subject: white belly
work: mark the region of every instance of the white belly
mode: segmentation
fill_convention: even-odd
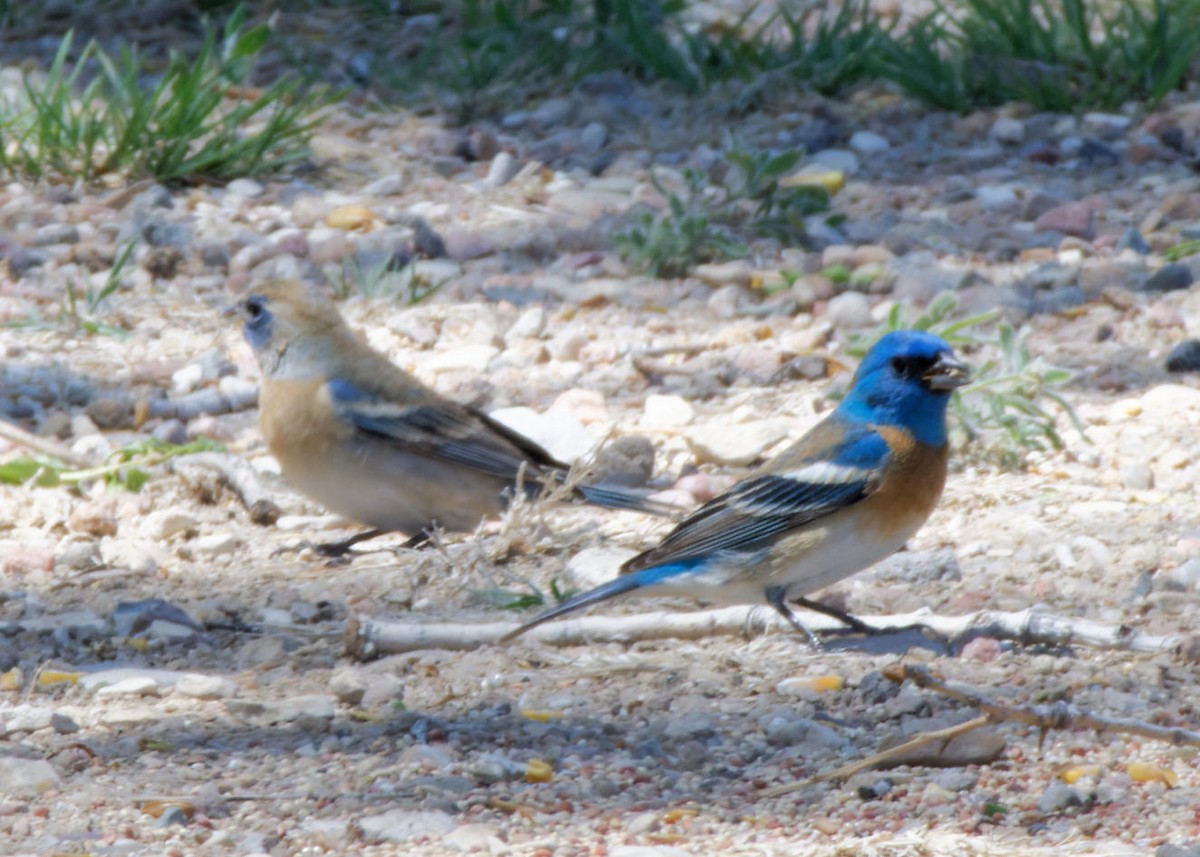
[[[911,526],[900,528],[884,536],[864,531],[854,523],[856,517],[842,513],[826,518],[823,526],[814,526],[777,544],[772,552],[777,559],[762,555],[727,555],[704,571],[682,573],[660,582],[645,593],[679,594],[705,601],[728,603],[762,603],[767,587],[784,586],[787,599],[806,596],[867,568],[898,550],[920,527],[922,520],[915,520]]]

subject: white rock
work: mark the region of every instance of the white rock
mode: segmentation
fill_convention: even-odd
[[[1185,591],[1194,591],[1200,588],[1200,558],[1190,558],[1169,572],[1168,576],[1170,580]]]
[[[813,166],[818,167],[822,170],[838,170],[850,175],[858,172],[860,168],[860,162],[858,157],[854,152],[838,149],[825,149],[814,154],[810,159],[807,166],[809,170],[801,170],[801,172],[810,171]]]
[[[504,336],[505,344],[509,345],[520,340],[539,336],[545,327],[545,309],[539,304],[526,309],[509,328]]]
[[[595,444],[578,418],[561,408],[553,408],[543,414],[525,406],[493,410],[489,416],[537,443],[558,460],[569,464],[591,452]]]
[[[454,830],[458,823],[448,814],[437,810],[417,811],[395,809],[379,815],[369,816],[360,819],[358,823],[359,832],[366,841],[374,843],[383,842],[401,842],[419,838],[444,836]]]
[[[477,852],[504,853],[509,851],[508,845],[499,837],[499,829],[496,825],[485,823],[467,823],[459,826],[444,836],[441,843],[450,848],[465,852]]]
[[[436,373],[463,370],[475,373],[483,374],[491,361],[500,353],[498,348],[484,344],[466,344],[432,355],[420,366],[425,372]]]
[[[193,551],[198,555],[210,557],[215,557],[229,555],[235,552],[240,544],[240,540],[231,533],[215,533],[195,538],[190,544]]]
[[[41,759],[30,759],[11,756],[0,756],[0,795],[10,798],[19,797],[33,797],[43,792],[57,788],[61,785],[60,777],[51,763]]]
[[[154,619],[144,632],[146,639],[177,640],[190,639],[198,635],[198,631],[193,627],[162,619]]]
[[[518,172],[519,166],[514,157],[508,151],[500,151],[493,157],[483,184],[489,187],[497,188],[507,184]]]
[[[175,691],[182,695],[199,699],[224,699],[231,698],[237,695],[238,688],[235,682],[225,677],[195,673],[189,673],[180,677],[175,686]]]
[[[743,260],[735,260],[727,262],[709,263],[695,266],[692,272],[695,277],[708,284],[717,287],[732,285],[746,287],[750,285],[754,273],[753,268],[749,263]]]
[[[828,303],[825,317],[837,327],[846,328],[863,327],[872,324],[871,302],[865,294],[853,291],[848,291],[832,297]]]
[[[418,259],[412,263],[412,270],[413,276],[426,286],[436,285],[459,278],[462,274],[462,266],[457,262],[451,259]]]
[[[289,722],[299,720],[332,720],[336,711],[336,699],[331,696],[313,694],[293,697],[284,700],[272,702],[267,708],[268,718],[275,722]]]
[[[608,853],[609,857],[690,857],[691,852],[684,849],[662,845],[656,846],[634,845],[622,845],[611,849]],[[661,817],[661,813],[648,813],[657,819]]]
[[[723,319],[732,319],[736,317],[745,291],[744,287],[736,285],[728,285],[719,288],[708,298],[707,305],[710,311],[717,317]]]
[[[645,399],[642,425],[653,427],[674,427],[686,425],[694,419],[695,411],[691,404],[681,396],[670,394],[652,394]]]
[[[106,566],[118,568],[127,568],[138,574],[155,574],[162,565],[171,562],[170,558],[156,542],[149,540],[120,538],[122,539],[104,539],[101,543],[101,556]]]
[[[264,186],[259,182],[252,179],[244,178],[232,180],[225,188],[226,193],[247,198],[256,198],[262,195],[264,191]]]
[[[546,350],[553,359],[561,361],[572,361],[577,360],[582,349],[591,340],[588,335],[580,326],[571,326],[557,332],[546,342]]]
[[[1025,139],[1025,124],[1018,119],[1010,117],[1000,117],[993,124],[990,131],[992,138],[1001,143],[1011,145],[1018,145]]]
[[[1098,112],[1090,112],[1083,115],[1083,123],[1102,130],[1125,130],[1133,123],[1132,117],[1122,115]]]
[[[360,705],[368,686],[367,678],[361,670],[348,667],[343,667],[334,671],[329,682],[329,690],[343,703],[349,705]]]
[[[780,417],[740,423],[735,430],[728,425],[709,423],[688,429],[684,435],[685,439],[698,461],[729,465],[745,466],[762,457],[767,450],[787,437],[792,423]]]
[[[340,516],[332,515],[283,515],[276,521],[275,528],[282,532],[299,532],[318,531],[340,527],[344,525],[345,519]]]
[[[171,383],[172,392],[179,394],[185,394],[196,390],[204,381],[204,367],[198,363],[191,363],[181,368],[172,374]]]
[[[571,587],[583,590],[590,589],[615,578],[622,564],[635,555],[635,551],[614,546],[584,548],[573,555],[568,562],[565,571],[565,577]]]
[[[48,708],[26,704],[19,704],[0,711],[0,735],[22,732],[33,732],[50,726],[54,712]]]
[[[850,148],[861,154],[876,154],[890,149],[890,143],[881,135],[868,131],[857,131],[851,137],[849,141]]]
[[[199,525],[198,519],[188,513],[172,509],[163,509],[151,512],[143,518],[143,527],[149,537],[158,540],[165,540],[179,533],[184,533],[196,529]]]
[[[147,687],[151,684],[156,688],[173,687],[184,674],[175,670],[129,667],[115,667],[86,674],[79,679],[78,685],[85,690],[94,690],[99,694],[105,687],[122,686],[121,692],[136,693],[130,688]]]
[[[96,697],[135,696],[158,696],[160,689],[160,685],[154,678],[147,676],[125,678],[116,682],[99,687],[96,692]]]
[[[375,180],[362,188],[360,192],[361,196],[392,196],[403,192],[408,184],[407,177],[399,173],[394,173]]]

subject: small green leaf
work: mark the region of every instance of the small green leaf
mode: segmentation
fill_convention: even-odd
[[[229,59],[235,60],[254,56],[264,47],[270,36],[270,27],[264,23],[238,34],[229,55]]]
[[[64,469],[64,465],[49,460],[27,456],[19,456],[0,464],[0,483],[15,485],[24,485],[34,479],[34,484],[44,487],[50,487],[59,484],[58,474]]]

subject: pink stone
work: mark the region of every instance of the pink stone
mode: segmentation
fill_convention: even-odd
[[[979,637],[969,641],[963,648],[961,654],[962,659],[984,663],[993,661],[1001,657],[1002,651],[1000,642],[994,638],[988,637]]]
[[[1072,202],[1052,208],[1038,217],[1035,222],[1035,227],[1039,230],[1056,231],[1090,240],[1094,236],[1093,211],[1092,206],[1084,202]]]
[[[9,575],[28,574],[36,572],[50,573],[54,566],[54,552],[46,548],[27,546],[21,546],[8,551],[0,562],[0,570]]]

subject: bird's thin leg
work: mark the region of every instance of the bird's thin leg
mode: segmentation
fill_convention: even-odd
[[[412,536],[401,545],[401,549],[425,549],[433,546],[433,539],[429,529],[422,529]]]
[[[341,557],[347,554],[353,546],[361,542],[372,539],[385,534],[386,530],[374,528],[354,535],[340,541],[317,544],[312,548],[320,555],[333,558]]]
[[[765,591],[766,601],[772,607],[790,624],[799,632],[804,635],[812,646],[820,648],[820,642],[812,632],[799,622],[795,615],[786,602],[786,588],[781,586],[769,586]]]
[[[826,615],[836,619],[854,631],[865,634],[879,634],[880,630],[864,622],[845,611],[825,604],[802,597],[791,598],[792,602],[806,609]]]

